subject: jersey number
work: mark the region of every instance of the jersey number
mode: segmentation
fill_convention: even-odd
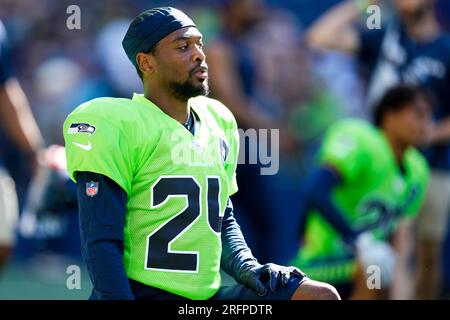
[[[357,221],[356,227],[360,230],[377,230],[383,233],[383,237],[387,237],[392,230],[395,222],[398,216],[402,213],[400,209],[396,208],[382,200],[372,199],[362,204],[361,209],[363,213],[362,217]]]
[[[157,269],[166,271],[185,272],[197,272],[198,268],[198,252],[194,251],[176,251],[171,249],[171,244],[176,240],[190,228],[201,214],[201,187],[197,182],[194,177],[161,177],[153,186],[151,190],[151,209],[163,206],[171,207],[170,197],[183,197],[187,200],[185,207],[168,221],[164,223],[149,235],[147,239],[147,248],[146,269]],[[219,198],[220,190],[220,181],[218,177],[207,177],[207,203],[208,223],[211,229],[216,233],[220,233],[223,218],[220,214]]]

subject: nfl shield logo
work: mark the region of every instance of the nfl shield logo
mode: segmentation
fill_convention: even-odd
[[[86,183],[86,195],[92,197],[93,197],[98,194],[98,182],[96,182],[90,181],[92,182]]]

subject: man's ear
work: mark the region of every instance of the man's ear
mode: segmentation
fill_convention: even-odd
[[[155,60],[153,56],[149,53],[147,53],[139,52],[136,56],[136,61],[138,66],[142,73],[153,73],[155,69],[154,66]]]

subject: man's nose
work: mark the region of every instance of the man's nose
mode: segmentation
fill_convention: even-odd
[[[206,58],[206,56],[201,47],[197,45],[194,45],[193,61],[195,62],[198,61],[204,61]]]

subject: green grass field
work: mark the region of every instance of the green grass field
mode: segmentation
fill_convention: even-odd
[[[40,255],[31,262],[26,265],[20,265],[12,263],[7,266],[0,276],[0,300],[87,300],[91,294],[92,287],[87,270],[81,263],[68,260],[64,257],[51,255]],[[67,280],[71,275],[66,273],[67,267],[71,265],[80,265],[80,289],[68,289],[67,284]],[[222,285],[231,285],[237,283],[227,274],[222,271]]]
[[[14,300],[18,299],[29,300],[86,300],[89,296],[92,289],[87,270],[82,266],[80,266],[80,289],[68,289],[67,284],[67,280],[70,275],[66,273],[67,267],[75,263],[60,257],[50,256],[42,256],[35,259],[27,265],[9,264],[0,276],[0,300]]]

